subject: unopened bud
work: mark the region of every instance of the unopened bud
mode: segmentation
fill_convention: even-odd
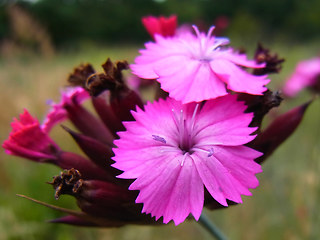
[[[259,164],[263,161],[275,151],[288,137],[292,135],[292,134],[299,125],[302,119],[307,108],[311,102],[307,102],[309,103],[304,104],[289,111],[281,115],[272,122],[265,130],[258,134],[254,140],[248,144],[248,146],[257,150],[264,154],[256,160]]]
[[[77,133],[66,127],[62,127],[71,135],[78,145],[83,151],[94,163],[102,168],[106,171],[111,175],[114,176],[118,175],[122,172],[110,166],[115,162],[110,158],[114,156],[113,152],[111,147],[97,140],[82,134]]]

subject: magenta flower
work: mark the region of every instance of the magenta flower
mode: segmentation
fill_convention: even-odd
[[[172,37],[155,36],[155,42],[149,42],[145,44],[146,49],[140,51],[141,55],[135,59],[135,64],[130,65],[134,74],[142,78],[149,79],[157,79],[161,84],[161,88],[169,93],[170,97],[183,102],[181,103],[198,102],[223,96],[227,94],[227,89],[237,92],[242,92],[256,95],[260,95],[267,90],[264,86],[270,81],[264,76],[255,76],[250,74],[240,67],[260,68],[265,64],[258,64],[252,60],[247,60],[246,55],[236,53],[230,48],[220,48],[229,43],[228,39],[211,36],[214,27],[211,27],[207,35],[198,31],[197,27],[194,28],[196,36],[188,32]]]
[[[302,90],[307,87],[310,87],[317,91],[320,91],[320,57],[318,57],[308,60],[302,61],[298,63],[293,73],[286,82],[283,89],[284,94],[285,94],[290,97],[294,97],[296,95]]]
[[[241,102],[236,101],[236,96],[227,95],[227,96],[208,101],[201,107],[200,104],[192,103],[185,105],[173,99],[161,100],[152,104],[148,103],[145,107],[145,111],[138,109],[133,115],[136,121],[123,123],[127,130],[119,133],[120,139],[113,141],[117,147],[113,149],[115,154],[113,166],[123,171],[119,178],[137,179],[130,185],[129,190],[141,190],[135,202],[144,204],[142,212],[149,213],[158,220],[163,215],[163,222],[168,223],[171,219],[177,225],[184,221],[190,213],[198,220],[204,204],[204,186],[215,200],[224,206],[228,206],[227,199],[237,203],[242,203],[241,195],[252,195],[247,188],[255,188],[259,184],[255,174],[261,172],[261,167],[253,160],[263,154],[243,145],[256,138],[251,134],[257,129],[248,127],[253,117],[253,113],[245,114],[246,106]]]
[[[61,92],[61,100],[59,103],[49,102],[50,106],[51,104],[51,109],[47,115],[43,123],[43,130],[48,133],[52,128],[53,127],[60,122],[66,120],[68,117],[68,113],[65,107],[69,105],[69,106],[75,104],[80,104],[84,101],[90,97],[88,92],[84,89],[81,87],[71,87],[66,89],[66,90]]]
[[[12,130],[8,139],[2,145],[5,150],[7,154],[14,155],[30,159],[36,161],[40,161],[46,159],[51,159],[51,160],[56,158],[55,153],[61,150],[42,128],[38,120],[30,115],[28,111],[24,109],[24,111],[20,116],[20,120],[16,119],[16,117],[12,123],[11,122]]]
[[[172,36],[174,36],[177,26],[177,16],[173,15],[167,18],[162,16],[159,17],[149,16],[147,16],[142,18],[142,23],[150,35],[154,38],[156,33],[165,37]]]

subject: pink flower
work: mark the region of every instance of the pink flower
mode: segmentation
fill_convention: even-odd
[[[61,92],[61,101],[58,103],[50,102],[49,104],[51,105],[51,109],[47,115],[43,123],[43,130],[48,133],[52,128],[53,127],[60,122],[65,120],[68,118],[68,114],[65,108],[66,106],[75,104],[79,104],[81,103],[90,97],[88,92],[84,89],[81,87],[71,87]]]
[[[312,59],[303,61],[297,64],[295,71],[293,73],[286,82],[284,86],[283,91],[287,96],[292,97],[296,95],[303,89],[307,87],[311,87],[316,89],[318,85],[320,85],[320,57],[317,57]],[[320,87],[319,87],[318,91],[320,91]]]
[[[171,37],[155,36],[155,43],[149,42],[145,44],[146,49],[140,51],[141,55],[135,59],[135,64],[131,65],[134,74],[146,79],[157,79],[161,84],[161,88],[169,93],[170,97],[183,102],[181,103],[198,102],[223,96],[227,94],[227,89],[237,92],[243,92],[256,95],[260,95],[267,89],[263,86],[270,81],[264,76],[255,76],[248,73],[238,66],[256,68],[263,67],[265,64],[258,64],[254,61],[247,60],[244,54],[234,53],[232,49],[221,47],[229,43],[229,39],[211,36],[214,27],[211,27],[207,35],[200,33],[196,27],[193,27],[197,34],[196,36],[189,32],[185,32],[177,36]]]
[[[177,16],[173,15],[167,18],[162,16],[159,17],[149,16],[147,16],[142,18],[142,22],[144,26],[150,35],[154,38],[156,34],[162,35],[163,37],[174,36],[176,28],[177,28]]]
[[[184,221],[190,213],[198,220],[204,205],[204,186],[215,200],[224,206],[228,206],[227,199],[237,203],[242,203],[241,195],[252,195],[247,188],[255,188],[259,184],[255,174],[262,171],[260,166],[253,160],[263,154],[243,145],[256,138],[251,134],[257,129],[248,127],[253,117],[252,113],[244,114],[246,107],[243,103],[236,100],[236,96],[228,95],[223,97],[208,101],[203,105],[192,103],[185,105],[173,99],[161,100],[152,104],[148,103],[145,107],[145,111],[138,109],[133,115],[136,121],[123,123],[127,130],[119,133],[120,139],[113,141],[117,147],[113,149],[115,154],[113,166],[123,171],[119,178],[136,179],[128,189],[140,191],[135,203],[144,203],[142,212],[149,213],[157,219],[163,216],[163,222],[168,223],[171,219],[177,225]]]
[[[56,158],[55,153],[59,151],[60,149],[42,128],[39,123],[39,121],[31,116],[27,110],[24,110],[23,114],[20,115],[20,120],[16,119],[11,123],[12,131],[8,139],[3,143],[3,147],[6,151],[7,154],[14,155],[30,159],[36,161],[40,161],[46,159],[51,159],[51,160]]]

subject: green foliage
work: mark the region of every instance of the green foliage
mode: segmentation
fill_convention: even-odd
[[[105,43],[116,42],[139,42],[150,39],[141,24],[141,17],[147,15],[166,15],[177,14],[180,22],[198,23],[202,22],[207,26],[212,25],[218,16],[227,16],[230,21],[229,32],[243,32],[249,36],[259,32],[265,37],[273,38],[285,35],[287,39],[304,40],[308,38],[320,37],[320,15],[318,11],[320,7],[320,1],[316,0],[303,1],[295,0],[245,0],[241,1],[231,0],[189,0],[185,1],[179,0],[154,1],[150,0],[40,0],[33,3],[18,0],[27,10],[47,28],[57,46],[66,45],[73,46],[88,40]],[[0,39],[9,33],[8,21],[5,10],[5,0],[0,10]]]

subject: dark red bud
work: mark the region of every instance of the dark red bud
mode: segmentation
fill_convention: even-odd
[[[107,102],[107,96],[109,99],[109,95],[105,92],[96,97],[92,97],[92,102],[95,109],[99,116],[103,122],[105,124],[115,137],[117,137],[117,132],[120,131],[124,131],[125,129],[122,123],[115,115],[111,107]]]
[[[99,167],[95,164],[89,160],[85,158],[80,155],[70,152],[61,152],[58,156],[58,158],[56,162],[57,165],[63,169],[69,169],[74,168],[80,171],[83,179],[97,179],[107,181],[114,181],[114,176],[110,175],[107,171],[102,168]]]
[[[85,220],[75,216],[71,215],[68,215],[63,217],[55,219],[48,221],[51,223],[60,223],[65,224],[78,226],[91,227],[98,227],[99,225],[95,223],[88,221]],[[114,226],[109,226],[112,227]]]
[[[92,203],[99,204],[112,207],[113,206],[130,205],[130,203],[133,204],[137,196],[137,192],[133,191],[129,191],[127,185],[126,187],[107,182],[96,180],[87,180],[83,182],[81,191],[79,194],[79,198],[84,199]]]
[[[97,140],[82,134],[79,134],[66,127],[63,127],[73,138],[85,154],[96,164],[113,176],[120,175],[121,171],[110,166],[115,162],[110,158],[114,156],[114,154],[111,147]]]
[[[299,125],[302,119],[307,108],[311,102],[308,102],[285,113],[276,118],[265,130],[258,134],[254,140],[247,145],[253,148],[265,154],[259,158],[255,160],[259,163],[262,162],[276,150],[288,137],[292,135],[292,134]]]
[[[252,95],[244,93],[242,93],[238,94],[238,100],[240,101],[244,101],[245,103],[248,107],[245,112],[250,113],[248,112],[252,112],[254,113],[254,117],[252,121],[249,126],[252,127],[260,127],[262,121],[264,117],[272,108],[277,107],[279,106],[282,101],[281,93],[278,91],[273,92],[269,90],[268,90],[261,95]]]
[[[112,109],[114,113],[117,117],[119,119],[122,121],[133,121],[134,119],[131,113],[131,110],[136,110],[136,107],[141,107],[139,108],[144,109],[143,103],[139,95],[134,91],[128,88],[125,88],[119,91],[111,92],[110,104]]]
[[[71,105],[65,106],[68,113],[68,115],[73,124],[83,133],[87,135],[111,146],[114,138],[111,132],[107,129],[103,123],[88,111],[80,105],[75,104]]]

